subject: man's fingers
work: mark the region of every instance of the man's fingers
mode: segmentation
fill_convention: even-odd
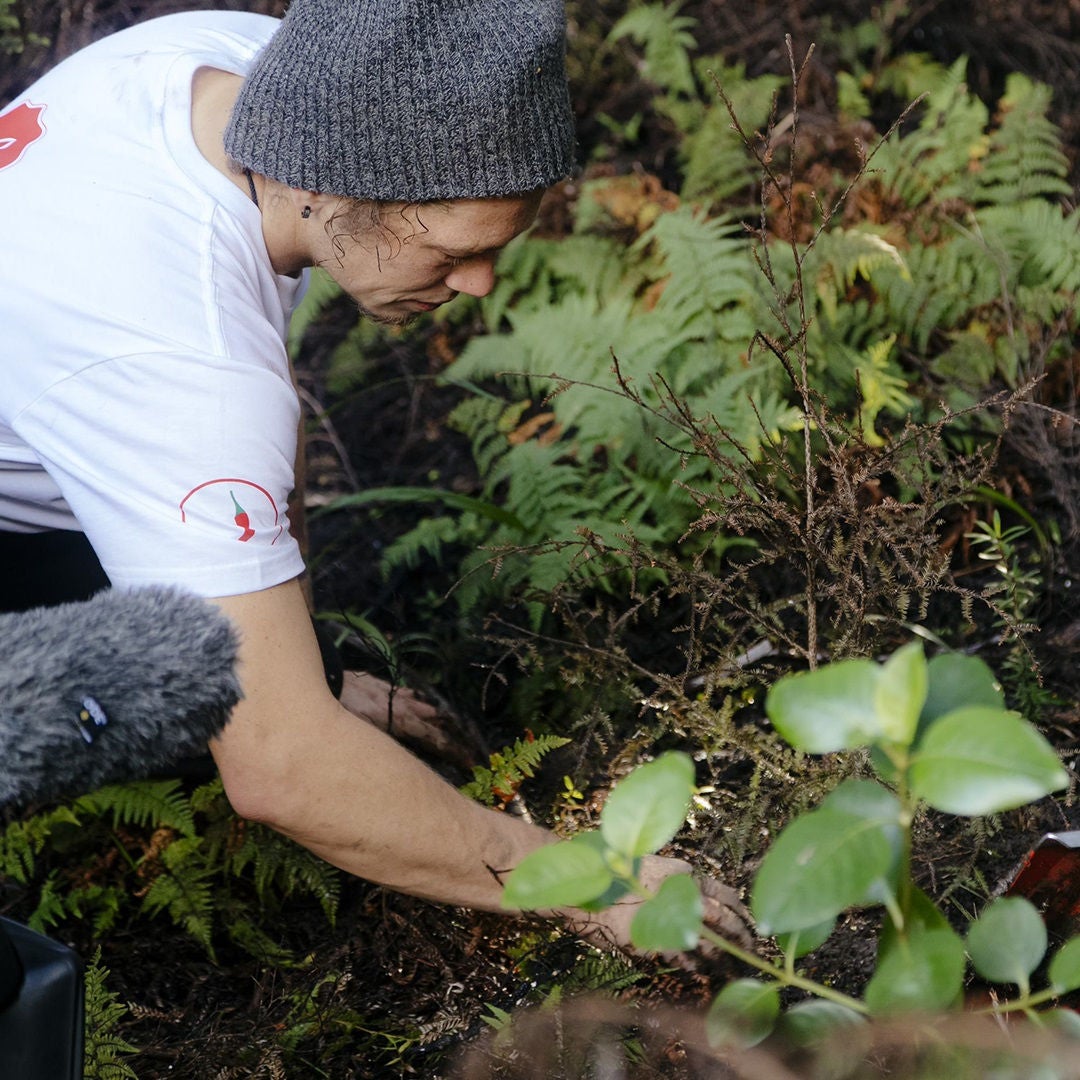
[[[753,937],[749,928],[752,923],[752,917],[734,889],[720,882],[708,878],[698,879],[704,902],[704,923],[711,930],[745,949],[753,950]]]
[[[346,671],[340,701],[350,712],[417,749],[466,766],[471,764],[471,758],[466,749],[447,732],[439,721],[440,714],[437,708],[423,701],[409,689],[394,689],[391,696],[391,687],[384,681],[362,672]]]
[[[364,717],[385,731],[392,723],[396,725],[406,717],[424,721],[434,721],[438,714],[438,709],[418,698],[411,690],[400,688],[391,688],[389,683],[363,672],[345,671],[340,700],[343,706],[356,715]]]

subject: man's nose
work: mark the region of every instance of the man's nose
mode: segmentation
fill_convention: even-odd
[[[446,286],[456,292],[482,297],[490,293],[494,285],[494,256],[482,255],[465,260],[453,268],[444,280]]]

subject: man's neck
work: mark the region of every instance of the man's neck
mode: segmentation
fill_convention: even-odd
[[[191,128],[196,146],[208,162],[239,188],[246,195],[250,194],[247,177],[233,167],[224,149],[224,133],[231,111],[243,82],[242,76],[204,66],[196,71],[192,84]]]

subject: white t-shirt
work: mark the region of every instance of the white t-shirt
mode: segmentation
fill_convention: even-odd
[[[192,12],[155,19],[97,42],[56,66],[0,115],[0,526],[0,530],[84,529],[114,585],[177,584],[209,597],[255,591],[295,577],[304,566],[288,530],[286,500],[291,488],[299,407],[285,349],[287,323],[304,281],[275,274],[262,240],[260,212],[246,195],[203,158],[191,137],[191,78],[201,65],[243,74],[279,23],[264,16],[230,12]]]

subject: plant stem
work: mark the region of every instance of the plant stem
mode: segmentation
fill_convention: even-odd
[[[836,1003],[864,1015],[869,1014],[869,1008],[861,1001],[790,971],[779,968],[775,965],[740,947],[706,927],[702,927],[702,937],[708,942],[783,984],[804,990],[816,996]]]
[[[912,824],[915,813],[915,808],[911,801],[907,778],[907,757],[905,754],[897,792],[901,807],[900,823],[901,833],[901,843],[900,862],[898,874],[899,888],[899,903],[904,923],[896,928],[902,934],[906,934],[911,917],[912,905],[912,879],[911,875],[912,855]]]
[[[1014,1012],[1030,1010],[1034,1006],[1055,1000],[1060,996],[1060,991],[1053,988],[1049,988],[1034,994],[1022,996],[1014,1000],[983,1007],[972,1011],[976,1015],[1001,1015]]]

